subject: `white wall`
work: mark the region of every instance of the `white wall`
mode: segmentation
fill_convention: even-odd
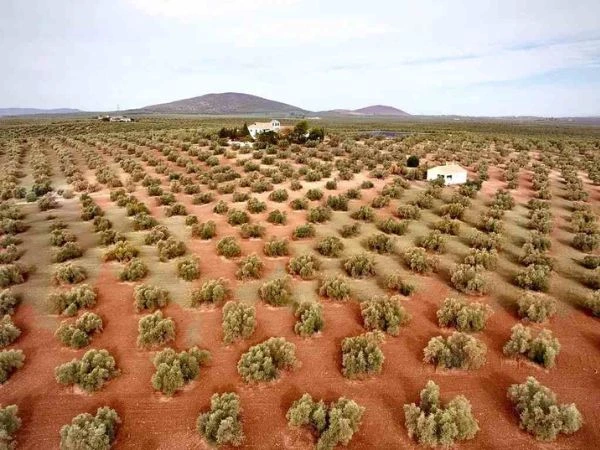
[[[465,171],[463,172],[459,172],[451,174],[451,178],[448,178],[448,175],[444,175],[445,185],[464,184],[467,180],[467,172]],[[427,181],[435,180],[442,175],[439,171],[430,168],[427,172]]]

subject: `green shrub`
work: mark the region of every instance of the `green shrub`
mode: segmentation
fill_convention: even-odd
[[[396,291],[405,296],[410,296],[415,290],[415,286],[403,280],[400,273],[395,273],[387,276],[385,282],[385,287],[394,291]]]
[[[17,264],[8,264],[0,266],[0,288],[4,289],[12,285],[24,283],[27,275],[27,270],[24,266]]]
[[[421,217],[421,212],[419,207],[415,205],[400,205],[397,209],[396,214],[400,219],[411,220],[417,220]]]
[[[192,237],[197,237],[206,240],[213,238],[216,234],[216,223],[210,220],[204,223],[199,223],[192,225]]]
[[[448,369],[478,369],[485,363],[487,348],[485,344],[472,336],[462,332],[455,332],[447,338],[439,336],[430,339],[429,343],[424,350],[424,362]]]
[[[197,216],[193,215],[187,215],[185,219],[185,225],[187,226],[191,226],[195,225],[199,223],[199,220]]]
[[[55,314],[62,314],[72,316],[76,314],[79,309],[84,308],[91,307],[96,304],[97,295],[93,288],[87,284],[83,284],[72,288],[68,291],[56,292],[50,295],[48,299],[48,303],[50,311]]]
[[[16,370],[21,368],[23,365],[25,360],[25,356],[21,350],[16,350],[13,349],[9,350],[4,350],[0,351],[0,385],[6,382]]]
[[[327,207],[328,207],[335,211],[348,211],[348,199],[343,195],[339,195],[337,196],[328,196],[326,203]]]
[[[104,255],[104,261],[111,261],[115,260],[121,262],[127,262],[131,260],[139,255],[139,250],[128,241],[122,241],[117,243],[107,251]]]
[[[139,320],[138,327],[138,332],[137,345],[143,348],[154,347],[162,345],[175,339],[175,322],[170,318],[164,318],[162,311],[158,310],[152,314],[145,315]]]
[[[480,266],[487,270],[493,270],[497,267],[498,252],[494,249],[490,250],[482,249],[471,249],[467,256],[465,257],[464,261],[464,265],[473,266]]]
[[[288,192],[284,189],[276,189],[269,194],[269,200],[276,202],[283,202],[289,199]]]
[[[385,195],[381,195],[374,197],[371,203],[372,208],[380,209],[385,207],[389,205],[390,201],[390,197],[389,197]]]
[[[258,256],[253,254],[241,259],[238,264],[238,269],[236,272],[236,277],[241,280],[254,278],[255,279],[261,278],[264,269],[264,265]]]
[[[316,449],[332,449],[341,444],[345,446],[351,441],[353,434],[357,432],[364,412],[364,408],[352,400],[342,397],[328,406],[321,400],[316,403],[309,394],[304,394],[301,398],[293,402],[286,415],[289,425],[294,427],[309,426],[318,436]]]
[[[437,230],[432,230],[428,235],[419,237],[416,242],[416,245],[425,249],[431,251],[438,253],[445,253],[446,241],[444,237],[441,232]]]
[[[593,270],[599,267],[600,267],[600,256],[598,255],[587,255],[583,258],[582,263],[582,265],[587,268]]]
[[[67,230],[63,229],[55,229],[50,232],[50,243],[52,246],[56,246],[60,247],[64,245],[69,242],[76,242],[76,236],[71,232]]]
[[[400,327],[407,324],[410,320],[410,316],[401,304],[397,296],[390,297],[384,296],[373,296],[368,300],[361,302],[361,313],[364,325],[367,330],[377,330],[386,332],[392,335],[399,335]]]
[[[543,328],[535,337],[533,337],[531,328],[527,328],[520,324],[516,324],[511,330],[511,336],[503,348],[504,354],[510,357],[515,357],[522,355],[534,362],[546,368],[550,368],[554,366],[556,357],[560,351],[560,346],[558,339],[554,338],[551,331]]]
[[[322,330],[324,326],[323,311],[321,304],[307,301],[300,303],[297,305],[294,313],[297,320],[293,330],[302,337],[308,337]]]
[[[316,231],[314,225],[313,225],[309,223],[309,224],[298,225],[294,230],[292,235],[293,239],[298,239],[314,237],[316,235]]]
[[[183,241],[179,241],[172,237],[170,237],[165,240],[162,240],[157,243],[158,252],[160,261],[165,262],[171,259],[184,255],[186,251],[186,247]]]
[[[287,266],[287,269],[290,274],[298,276],[305,280],[313,278],[320,269],[321,265],[319,260],[313,255],[309,254],[304,254],[297,257],[291,258]]]
[[[404,251],[403,256],[403,260],[409,269],[417,273],[436,272],[440,261],[435,256],[429,256],[423,248],[417,247],[412,247]]]
[[[75,284],[85,280],[87,277],[87,272],[82,266],[76,265],[71,262],[66,262],[55,269],[52,280],[54,284]]]
[[[590,296],[586,298],[584,302],[584,306],[589,309],[592,314],[597,317],[600,317],[600,290],[595,290]],[[0,306],[0,310],[2,309]]]
[[[196,306],[207,303],[216,305],[221,304],[230,296],[230,292],[227,286],[226,279],[220,278],[218,279],[211,279],[204,282],[200,288],[193,291],[191,298],[191,306]]]
[[[0,348],[8,346],[12,343],[20,336],[21,332],[20,330],[13,322],[10,315],[6,314],[0,320]]]
[[[153,245],[159,242],[159,241],[168,239],[170,236],[170,231],[166,226],[162,225],[156,225],[145,235],[144,240],[144,244],[149,245]]]
[[[0,315],[3,316],[9,314],[9,315],[14,314],[15,311],[20,302],[20,298],[12,293],[9,289],[3,289],[0,293]]]
[[[446,298],[443,303],[441,308],[437,312],[438,322],[440,327],[453,327],[462,332],[473,332],[482,331],[485,327],[487,319],[491,316],[492,312],[490,307],[481,303],[468,303],[464,300],[453,298]]]
[[[317,243],[316,248],[319,253],[325,256],[334,258],[340,256],[340,255],[344,248],[344,246],[341,240],[335,236],[328,236],[323,238]]]
[[[148,230],[154,227],[158,226],[158,221],[148,213],[142,212],[143,213],[136,214],[133,218],[133,229],[137,231],[144,230]]]
[[[489,251],[500,248],[500,243],[501,237],[499,234],[491,233],[485,233],[480,231],[476,231],[469,236],[469,241],[470,247],[474,249],[487,250]]]
[[[458,235],[460,230],[460,220],[455,220],[448,218],[444,218],[433,224],[433,228],[444,234],[453,235]]]
[[[549,287],[551,268],[545,265],[536,265],[532,264],[520,271],[515,275],[514,280],[516,285],[522,288],[537,291],[547,291]]]
[[[340,230],[340,235],[344,238],[349,238],[357,236],[360,234],[360,223],[356,222],[350,225],[344,225]]]
[[[307,221],[311,223],[322,223],[327,221],[331,219],[331,209],[328,207],[318,206],[309,209],[307,215]]]
[[[331,298],[337,300],[348,300],[350,297],[350,288],[346,280],[341,276],[336,276],[334,277],[327,277],[321,280],[319,291],[319,295],[327,298]]]
[[[588,253],[594,251],[600,247],[600,233],[592,233],[588,234],[584,233],[578,233],[574,236],[572,244],[575,249]]]
[[[102,331],[103,327],[103,323],[101,317],[96,314],[91,312],[87,312],[80,316],[74,323],[62,322],[55,334],[62,344],[66,345],[73,348],[82,348],[90,344],[93,334]]]
[[[107,230],[99,232],[99,245],[104,246],[109,246],[115,244],[120,241],[125,241],[126,237],[123,234],[111,229],[112,230]]]
[[[285,224],[287,221],[287,215],[285,212],[281,212],[281,211],[277,209],[275,210],[270,212],[267,217],[267,221],[270,223],[275,224]]]
[[[510,192],[504,190],[500,190],[495,193],[494,199],[493,206],[499,209],[504,210],[511,210],[515,206],[515,202]]]
[[[271,257],[276,257],[285,256],[289,254],[289,250],[288,241],[285,239],[277,239],[273,238],[265,243],[263,249],[265,255]]]
[[[312,201],[316,201],[322,199],[323,195],[322,191],[318,189],[310,189],[306,192],[305,197]]]
[[[137,312],[145,310],[152,311],[167,306],[169,299],[168,291],[157,286],[143,284],[135,287],[134,290],[134,305]]]
[[[393,253],[394,249],[394,243],[392,239],[387,235],[383,233],[373,235],[369,236],[366,241],[366,245],[368,249],[379,254]]]
[[[66,261],[80,257],[83,255],[83,249],[78,243],[74,242],[66,242],[63,246],[56,250],[53,256],[53,262],[61,263]]]
[[[365,375],[380,374],[385,357],[379,345],[383,342],[384,336],[380,331],[366,333],[358,336],[345,338],[342,342],[342,372],[345,377],[350,378],[356,378]]]
[[[15,449],[17,444],[14,439],[14,435],[20,428],[22,422],[18,415],[18,407],[15,405],[9,405],[4,407],[0,407],[0,447],[7,450]]]
[[[165,210],[165,215],[166,217],[177,216],[186,216],[188,213],[186,208],[183,204],[177,203],[174,204],[170,206],[168,206]]]
[[[374,221],[375,213],[371,207],[367,205],[361,205],[359,209],[351,213],[350,217],[355,220],[360,220],[368,222]]]
[[[122,281],[137,281],[145,277],[148,273],[148,269],[145,263],[139,258],[133,258],[124,265],[123,269],[119,273],[119,279]]]
[[[239,339],[248,339],[253,333],[256,327],[256,314],[254,306],[238,302],[230,301],[225,304],[223,311],[223,320],[222,324],[223,334],[223,340],[227,345]]]
[[[291,292],[290,281],[288,277],[284,277],[271,280],[266,282],[260,287],[258,292],[260,299],[272,306],[280,306],[288,303],[291,299]]]
[[[106,350],[91,349],[86,352],[80,360],[74,359],[70,362],[58,366],[55,370],[56,379],[59,384],[68,385],[76,385],[87,392],[92,392],[101,389],[105,383],[109,381],[120,373],[116,366],[115,358]]]
[[[581,414],[573,403],[569,404],[558,404],[555,393],[541,384],[533,377],[528,377],[524,384],[514,384],[509,387],[507,395],[519,416],[520,422],[520,428],[535,436],[539,441],[553,441],[560,433],[569,434],[575,433],[583,425],[583,419]]]
[[[451,282],[456,289],[464,293],[472,295],[484,295],[487,291],[487,281],[484,275],[484,266],[474,266],[466,264],[457,264],[451,270]]]
[[[399,221],[392,218],[387,218],[389,219],[381,220],[377,221],[376,225],[378,229],[385,233],[390,234],[399,235],[403,235],[407,232],[409,223],[406,221]]]
[[[266,203],[261,201],[256,198],[253,197],[248,200],[246,206],[247,204],[247,209],[250,213],[255,214],[260,213],[266,210],[267,206]]]
[[[306,210],[308,207],[308,202],[306,199],[302,198],[298,198],[293,200],[290,202],[290,207],[294,210]]]
[[[211,398],[211,409],[207,412],[199,415],[196,425],[198,432],[212,445],[229,445],[237,447],[242,444],[244,437],[241,420],[241,413],[240,400],[238,395],[234,393],[225,393],[221,394],[214,394]]]
[[[278,378],[281,370],[290,369],[294,367],[296,363],[295,345],[280,337],[272,337],[267,340],[259,344],[253,346],[245,353],[241,357],[237,366],[238,372],[245,382],[257,381],[270,381]]]
[[[462,395],[456,396],[445,405],[441,404],[439,387],[430,379],[420,394],[420,402],[418,406],[414,403],[404,405],[405,423],[410,438],[415,438],[420,445],[432,447],[440,446],[447,448],[454,446],[455,442],[473,439],[479,430],[478,423],[472,412],[470,402]]]
[[[232,258],[237,257],[241,255],[241,248],[234,236],[228,236],[221,239],[217,244],[217,254],[228,258]]]
[[[376,275],[375,274],[375,263],[373,257],[364,252],[359,254],[355,254],[344,260],[343,266],[347,274],[353,278],[362,278]]]
[[[245,211],[235,209],[231,209],[228,214],[227,221],[230,225],[235,226],[250,222],[250,219],[248,215]]]
[[[462,219],[466,208],[463,204],[459,203],[450,203],[442,206],[439,211],[440,216],[444,217],[445,220]]]
[[[61,440],[60,445],[60,450],[78,450],[82,449],[109,450],[116,437],[117,429],[121,421],[116,411],[108,407],[103,407],[98,409],[95,416],[87,413],[77,415],[69,425],[65,425],[61,428],[60,433]]]
[[[191,381],[197,378],[201,365],[205,363],[210,357],[210,352],[193,347],[188,350],[178,353],[170,347],[159,352],[154,356],[153,363],[156,370],[151,379],[152,387],[168,396],[173,395]]]
[[[556,313],[556,302],[551,298],[540,295],[536,295],[528,293],[519,298],[517,302],[519,317],[534,322],[540,323],[544,322]]]
[[[213,212],[217,214],[225,214],[229,211],[229,207],[227,203],[223,200],[219,200],[215,205],[213,208]]]

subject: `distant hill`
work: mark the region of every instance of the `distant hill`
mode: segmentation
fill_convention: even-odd
[[[252,95],[240,93],[229,92],[225,93],[206,94],[202,96],[185,99],[162,104],[152,105],[127,112],[134,113],[186,114],[227,115],[303,115],[309,112],[295,106],[275,101]]]
[[[344,109],[336,109],[318,112],[319,115],[330,116],[351,116],[355,117],[374,116],[381,116],[408,117],[412,115],[394,107],[383,105],[374,105],[354,110]]]
[[[367,115],[380,116],[407,116],[411,115],[406,112],[391,106],[381,105],[374,105],[354,110],[353,112]]]
[[[49,109],[27,108],[0,108],[0,117],[11,116],[41,115],[66,114],[70,114],[84,112],[78,109],[65,108]]]

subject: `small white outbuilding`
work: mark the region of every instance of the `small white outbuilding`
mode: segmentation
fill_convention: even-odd
[[[467,179],[467,170],[459,165],[455,164],[445,164],[445,165],[433,167],[427,170],[427,181],[436,180],[441,177],[444,181],[445,185],[449,185],[460,184],[466,183]]]

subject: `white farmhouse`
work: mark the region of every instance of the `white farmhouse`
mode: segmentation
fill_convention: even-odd
[[[281,123],[277,120],[273,119],[269,122],[257,122],[252,124],[248,126],[248,129],[252,138],[255,139],[257,135],[264,132],[271,131],[277,133],[281,130]]]
[[[445,165],[433,167],[427,170],[427,181],[436,180],[439,178],[443,178],[445,185],[461,184],[466,183],[467,179],[467,170],[459,165],[455,164],[447,164]]]

